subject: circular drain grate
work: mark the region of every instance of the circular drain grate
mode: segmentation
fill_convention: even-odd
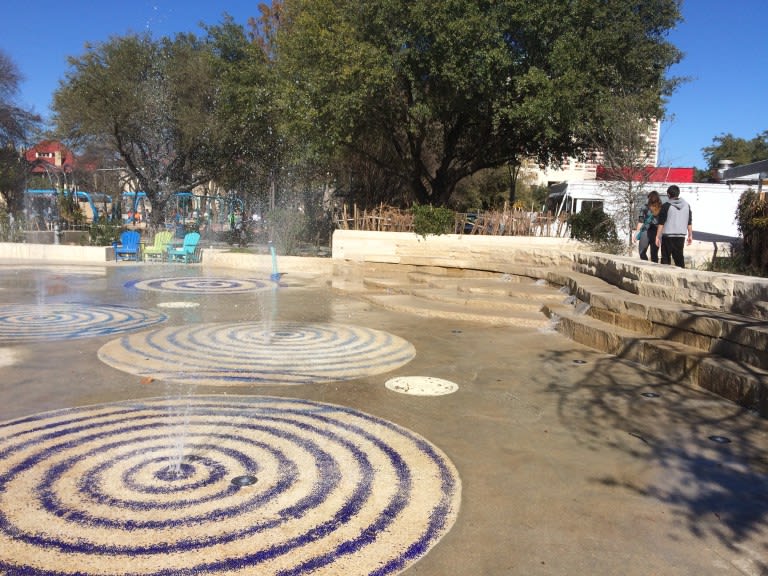
[[[161,302],[156,305],[161,308],[176,309],[182,309],[199,307],[199,303],[195,302],[175,301],[170,302]]]
[[[719,435],[713,435],[708,437],[708,439],[716,443],[722,444],[726,444],[731,443],[731,440],[727,437]]]
[[[368,574],[392,575],[406,570],[426,554],[454,524],[461,500],[461,484],[455,467],[438,448],[408,429],[359,411],[340,406],[286,398],[243,396],[195,396],[183,399],[154,399],[100,405],[40,414],[0,424],[0,573],[32,576],[130,574],[149,576],[188,574],[262,576],[310,573],[317,576]],[[190,456],[178,457],[181,444]]]
[[[231,480],[231,484],[238,486],[249,486],[254,484],[257,482],[257,478],[252,475],[243,475],[235,477]]]
[[[421,396],[436,396],[450,394],[458,390],[458,385],[450,381],[432,377],[413,376],[411,377],[399,377],[388,380],[384,385],[391,390],[400,393]]]

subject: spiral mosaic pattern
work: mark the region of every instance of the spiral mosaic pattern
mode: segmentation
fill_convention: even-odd
[[[168,317],[162,313],[134,308],[112,305],[92,305],[76,303],[72,304],[0,305],[0,342],[22,342],[44,340],[59,340],[111,335],[148,327],[165,321]]]
[[[217,386],[250,385],[290,385],[345,380],[386,372],[402,366],[416,355],[412,344],[392,334],[363,327],[335,324],[246,322],[242,323],[214,323],[167,327],[125,336],[107,343],[98,351],[98,357],[108,365],[123,371],[154,379],[192,384]]]
[[[177,294],[230,294],[245,293],[269,289],[273,287],[275,283],[257,279],[241,279],[222,277],[173,277],[130,282],[125,286],[144,290],[164,292],[171,292]]]
[[[123,575],[161,576],[210,574],[267,575],[383,575],[399,573],[420,558],[453,526],[459,508],[461,485],[456,469],[440,450],[415,433],[384,420],[349,408],[301,400],[264,397],[203,396],[116,403],[52,412],[0,424],[0,573],[30,576]]]

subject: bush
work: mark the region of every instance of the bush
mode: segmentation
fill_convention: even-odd
[[[768,276],[768,202],[753,191],[749,190],[739,198],[737,216],[738,226],[743,239],[741,254],[743,265],[747,273],[759,276]]]
[[[24,242],[24,223],[14,219],[0,206],[0,241],[5,242]]]
[[[455,215],[453,211],[444,207],[434,207],[430,205],[414,205],[411,209],[413,216],[413,222],[414,232],[422,236],[430,234],[435,235],[439,235],[453,232],[455,225]]]
[[[101,216],[98,221],[90,226],[89,231],[89,239],[90,245],[97,246],[110,246],[114,241],[118,241],[122,228],[119,224],[108,222],[104,216]]]
[[[622,254],[626,252],[626,245],[619,240],[614,220],[599,208],[592,208],[573,214],[568,218],[571,229],[571,237],[575,239],[589,243],[593,250],[606,253],[617,254]]]

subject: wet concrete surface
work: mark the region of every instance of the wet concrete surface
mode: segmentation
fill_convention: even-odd
[[[296,385],[198,386],[193,394],[262,395],[305,399],[350,407],[408,428],[438,446],[457,468],[462,484],[461,506],[454,526],[426,556],[402,573],[410,575],[592,575],[768,574],[768,426],[765,421],[711,394],[681,386],[635,365],[581,346],[552,331],[528,328],[499,327],[396,313],[333,291],[330,279],[288,274],[278,289],[242,294],[197,295],[137,290],[131,284],[144,279],[207,275],[239,277],[235,270],[203,270],[198,266],[120,264],[116,266],[63,266],[17,265],[0,267],[0,304],[114,304],[164,312],[168,326],[213,322],[276,321],[356,325],[391,333],[412,343],[417,353],[410,362],[392,371],[349,380]],[[178,393],[167,383],[116,370],[97,360],[99,348],[117,336],[16,342],[9,338],[0,345],[0,422],[51,410]],[[385,388],[386,380],[398,376],[428,376],[458,383],[456,393],[431,397],[401,394]],[[197,303],[195,308],[165,308],[158,305],[172,300]],[[269,280],[269,270],[240,276]],[[727,436],[729,443],[714,442],[711,436]]]

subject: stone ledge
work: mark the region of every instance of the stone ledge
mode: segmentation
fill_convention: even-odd
[[[564,335],[579,343],[640,364],[651,370],[662,373],[671,378],[712,392],[749,409],[755,410],[763,417],[768,416],[768,372],[730,360],[717,354],[707,352],[676,342],[639,334],[621,327],[609,325],[587,315],[577,314],[566,306],[545,305],[545,311],[549,317],[556,320],[556,329]]]
[[[522,267],[537,275],[541,269],[564,268],[599,278],[630,294],[652,298],[662,302],[672,302],[745,315],[763,321],[768,319],[768,279],[686,269],[656,264],[630,257],[589,252],[586,244],[570,239],[540,237],[443,235],[423,237],[413,233],[404,233],[337,230],[333,236],[333,260],[355,263],[397,263],[403,265],[439,266],[516,274]]]

